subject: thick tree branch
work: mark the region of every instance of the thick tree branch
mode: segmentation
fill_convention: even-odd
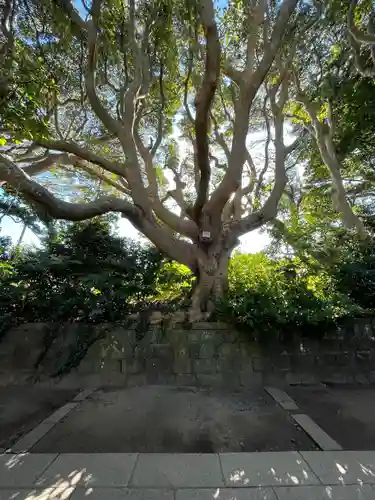
[[[138,229],[144,234],[163,252],[194,270],[196,265],[193,245],[175,238],[169,229],[163,228],[153,220],[148,220],[142,209],[122,199],[115,197],[103,197],[88,203],[72,203],[61,200],[56,197],[47,189],[26,175],[22,169],[5,157],[0,154],[0,180],[7,183],[24,195],[26,200],[34,206],[39,214],[47,215],[57,219],[62,219],[74,221],[78,221],[87,219],[110,212],[120,212]]]
[[[157,217],[158,217],[166,224],[175,231],[183,235],[193,239],[197,237],[198,229],[196,225],[193,221],[185,220],[172,212],[167,208],[163,204],[160,200],[158,192],[158,184],[155,169],[154,169],[152,153],[145,146],[140,136],[136,124],[134,132],[135,139],[138,151],[144,162],[149,185],[148,187],[151,201],[152,207]]]
[[[73,154],[78,157],[90,162],[96,164],[100,166],[106,170],[117,175],[125,177],[125,169],[123,165],[114,161],[107,160],[93,152],[84,147],[80,146],[76,143],[71,141],[60,141],[42,140],[38,140],[37,143],[38,145],[50,150],[61,151]]]
[[[99,26],[98,27],[99,20],[98,18],[100,14],[101,0],[94,0],[92,7],[92,19],[87,23],[88,29],[88,34],[87,38],[88,44],[88,61],[85,73],[85,83],[89,101],[94,112],[110,132],[116,135],[120,139],[122,134],[123,128],[120,122],[112,117],[108,111],[103,105],[97,94],[95,83],[97,51],[98,34]]]
[[[24,172],[31,177],[39,174],[48,170],[57,163],[62,164],[67,164],[69,161],[69,157],[66,153],[57,154],[53,155],[52,154],[48,155],[40,161],[35,162],[25,166],[23,169]]]
[[[201,212],[204,205],[207,200],[211,173],[209,155],[209,142],[208,138],[210,111],[217,87],[220,74],[220,54],[221,50],[215,18],[214,8],[212,0],[201,0],[201,10],[200,14],[206,40],[206,53],[205,68],[202,85],[196,96],[195,103],[196,107],[195,126],[195,135],[197,150],[197,157],[196,159],[200,173],[200,179],[196,201],[193,210],[193,217],[196,222],[199,223]]]
[[[358,0],[350,0],[350,6],[348,12],[347,23],[349,31],[356,41],[362,44],[367,45],[375,45],[375,34],[371,33],[371,31],[366,33],[361,31],[356,25],[354,18],[355,9],[358,3]]]
[[[31,203],[39,209],[43,211],[53,218],[70,220],[74,221],[83,220],[112,211],[124,213],[131,220],[137,221],[139,215],[135,207],[125,201],[115,197],[109,197],[101,198],[93,202],[84,204],[71,203],[58,199],[47,189],[32,179],[18,166],[0,154],[0,180],[4,181],[22,193],[27,199]]]
[[[87,27],[86,22],[82,19],[70,0],[56,0],[55,2],[58,7],[67,15],[72,25],[74,35],[78,38],[83,41],[87,38]]]
[[[240,186],[243,167],[246,157],[246,140],[248,133],[248,127],[250,108],[255,97],[270,68],[272,63],[279,48],[288,25],[289,20],[296,7],[298,0],[284,0],[281,6],[273,28],[269,43],[265,48],[263,57],[256,70],[251,73],[244,73],[240,88],[239,96],[235,105],[235,120],[233,130],[233,137],[230,158],[228,164],[228,169],[222,181],[213,193],[210,200],[207,203],[206,210],[211,214],[220,213],[232,193],[236,191]]]

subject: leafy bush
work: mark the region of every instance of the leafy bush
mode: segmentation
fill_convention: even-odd
[[[340,260],[337,264],[333,266],[332,273],[336,278],[338,289],[343,293],[347,293],[352,300],[360,306],[366,309],[375,309],[375,243],[374,238],[369,238],[365,241],[352,238],[341,247]]]
[[[238,254],[231,260],[229,270],[229,291],[227,296],[218,307],[219,315],[224,319],[232,321],[252,334],[254,339],[261,340],[279,339],[284,340],[290,339],[298,335],[317,335],[328,328],[332,327],[337,319],[348,314],[353,314],[356,308],[347,298],[336,290],[334,281],[327,272],[310,274],[308,268],[297,259],[293,260],[272,260],[262,253],[252,255]]]
[[[189,268],[182,264],[171,261],[167,261],[161,267],[157,277],[156,290],[157,293],[156,300],[171,300],[190,295],[194,279],[195,279]]]
[[[89,223],[68,225],[55,236],[50,236],[41,250],[25,252],[13,263],[8,273],[3,273],[0,294],[0,316],[16,318],[20,321],[86,320],[93,321],[109,321],[123,318],[129,311],[134,303],[154,293],[156,277],[162,261],[161,255],[151,247],[143,247],[139,244],[119,238],[110,233],[109,225],[98,220],[94,220]]]

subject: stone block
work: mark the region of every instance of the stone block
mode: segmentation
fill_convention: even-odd
[[[146,360],[146,367],[145,365],[146,372],[155,372],[153,371],[162,372],[172,372],[172,363],[171,363],[169,358],[160,358],[154,357],[156,358],[151,358]]]
[[[150,317],[150,324],[152,325],[159,324],[162,322],[163,318],[162,313],[159,311],[153,311]]]
[[[242,369],[242,367],[246,368],[246,364],[243,365],[241,356],[238,354],[236,355],[235,351],[230,357],[222,358],[218,358],[217,361],[217,370],[221,372],[226,371],[235,371],[237,372]]]
[[[290,385],[301,385],[302,379],[302,375],[299,373],[288,372],[285,376],[286,383]]]
[[[122,360],[120,359],[102,359],[101,361],[100,368],[101,373],[116,372],[121,373],[122,369]]]
[[[220,373],[212,374],[202,373],[198,373],[197,376],[197,380],[199,385],[203,387],[213,387],[211,388],[223,387],[224,382],[223,379],[222,375]]]
[[[213,330],[201,330],[200,333],[200,341],[202,342],[219,340],[220,335],[220,331],[219,334],[217,331]]]
[[[96,340],[96,335],[95,330],[93,326],[79,323],[64,323],[56,333],[54,332],[48,349],[39,364],[38,371],[44,374],[53,375],[66,368],[66,366],[71,364],[71,360],[77,358],[77,352],[81,354],[84,359],[87,355],[85,345],[90,341]],[[97,355],[93,359],[98,360]],[[97,340],[93,343],[97,345]]]
[[[97,363],[91,361],[87,361],[83,360],[79,365],[77,368],[77,372],[81,374],[85,374],[96,373],[100,372],[100,361],[99,359]]]
[[[210,322],[202,321],[200,322],[195,322],[191,325],[193,330],[226,330],[230,331],[234,328],[227,324],[220,322]]]
[[[375,384],[375,371],[373,370],[371,371],[366,374],[368,382],[371,384]]]
[[[301,385],[314,385],[320,382],[318,377],[315,374],[307,372],[308,373],[301,373]]]
[[[125,384],[129,387],[133,387],[147,385],[147,378],[145,373],[140,373],[142,374],[137,374],[129,375],[128,379],[127,380],[127,384]]]
[[[199,358],[200,348],[200,344],[198,343],[192,343],[188,345],[188,349],[189,357],[193,359],[195,358]]]
[[[233,351],[233,344],[231,343],[222,343],[218,348],[218,353],[219,357],[224,358],[230,357]]]
[[[213,358],[215,355],[215,346],[214,341],[213,343],[211,339],[207,340],[204,340],[200,347],[199,353],[199,357],[202,358]]]
[[[173,373],[155,371],[155,372],[151,371],[147,371],[146,375],[147,381],[148,384],[153,385],[174,385],[175,383],[176,377]]]
[[[193,363],[194,372],[197,374],[206,373],[210,373],[215,374],[218,370],[218,365],[217,360],[213,359],[195,359]]]
[[[172,372],[172,365],[169,359],[157,358],[152,358],[146,361],[146,372],[147,382],[151,384],[166,384],[173,383],[174,379],[174,375]]]
[[[369,350],[357,350],[355,354],[355,363],[359,370],[362,370],[369,371],[373,368],[375,368],[375,365],[372,350],[368,349]]]
[[[276,368],[276,369],[281,370],[290,370],[291,366],[290,354],[281,354],[272,358],[272,362]]]
[[[170,324],[172,325],[182,323],[184,323],[186,319],[186,313],[182,311],[179,311],[172,313],[170,317]]]
[[[171,346],[168,344],[156,344],[152,345],[152,356],[154,357],[166,359],[172,359],[173,355],[173,351]]]
[[[192,372],[192,362],[190,358],[186,355],[177,355],[174,360],[172,369],[173,373],[178,374],[188,374]]]
[[[201,332],[198,330],[189,330],[185,332],[189,343],[198,343],[200,342],[200,338]]]
[[[177,374],[175,380],[177,386],[196,386],[197,384],[197,379],[196,375],[192,374]]]
[[[118,360],[120,364],[120,373],[124,374],[128,374],[128,364],[127,360],[123,359],[119,360]]]
[[[54,328],[58,332],[58,325],[52,326],[46,323],[29,323],[14,327],[8,330],[0,344],[0,351],[1,369],[5,371],[8,369],[32,370],[45,348],[45,339],[47,332]]]
[[[352,359],[352,355],[350,352],[346,351],[342,352],[339,352],[336,356],[336,366],[343,367],[348,367],[351,365]]]
[[[355,373],[353,377],[353,381],[357,384],[363,385],[367,385],[369,383],[368,379],[365,374],[361,373]]]
[[[270,359],[263,357],[253,357],[252,359],[252,363],[253,369],[255,372],[264,371],[272,371],[272,363]]]
[[[321,382],[331,384],[341,385],[342,384],[352,383],[353,381],[353,375],[350,373],[341,372],[339,373],[333,373],[329,375],[324,376],[321,376]]]

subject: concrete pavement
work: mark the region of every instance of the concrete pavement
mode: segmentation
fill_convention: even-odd
[[[0,455],[0,500],[178,500],[375,500],[375,451],[310,451],[303,452],[226,453],[220,454],[9,454]]]

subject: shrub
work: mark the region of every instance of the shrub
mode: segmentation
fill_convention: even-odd
[[[323,271],[319,274],[309,274],[309,269],[298,260],[272,260],[262,253],[252,255],[240,254],[234,256],[230,263],[229,272],[229,290],[227,296],[218,306],[219,315],[223,318],[234,322],[240,327],[245,328],[254,340],[287,340],[299,335],[318,335],[326,329],[333,327],[338,318],[353,314],[356,308],[349,300],[335,289],[335,285],[329,274]]]

